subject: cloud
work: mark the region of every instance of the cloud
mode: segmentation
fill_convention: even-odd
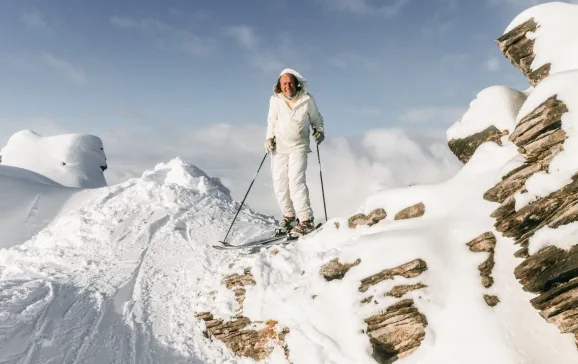
[[[282,43],[278,47],[267,48],[261,39],[256,33],[254,28],[244,25],[226,27],[224,34],[232,38],[240,47],[245,50],[247,58],[251,64],[266,73],[271,73],[278,72],[283,69],[284,63],[281,59],[290,59],[294,56],[293,52],[287,52]],[[289,57],[284,57],[285,54]]]
[[[352,13],[359,15],[380,15],[389,18],[394,17],[399,14],[402,8],[407,4],[408,0],[399,0],[389,1],[389,4],[377,6],[369,4],[367,0],[317,0],[327,7],[333,10]]]
[[[203,38],[185,29],[175,27],[155,19],[137,19],[114,16],[110,18],[110,23],[114,26],[125,29],[137,31],[147,35],[151,37],[155,45],[162,49],[175,49],[191,56],[204,56],[213,52],[214,48],[214,42],[207,38]]]
[[[20,18],[23,23],[30,28],[35,29],[47,30],[50,29],[47,23],[43,18],[41,14],[37,10],[33,10],[35,11],[23,13]]]
[[[465,109],[460,107],[437,107],[427,107],[415,108],[407,110],[398,117],[399,121],[410,123],[421,123],[444,122],[444,123],[453,122],[459,118],[465,111]]]
[[[259,45],[259,40],[255,33],[254,29],[248,26],[243,25],[239,26],[231,26],[225,30],[225,34],[234,38],[238,43],[240,45],[246,49],[250,50],[254,50],[258,49]]]
[[[68,79],[76,83],[81,84],[85,84],[87,81],[87,76],[83,70],[73,65],[66,61],[46,52],[42,52],[40,55],[40,60],[46,65],[57,71]]]
[[[462,165],[447,148],[444,131],[440,131],[433,136],[424,134],[410,134],[400,129],[376,129],[367,132],[362,138],[354,139],[329,135],[320,148],[325,195],[329,217],[344,216],[357,212],[370,194],[382,189],[400,187],[418,183],[433,183],[445,180],[454,174]],[[186,130],[158,130],[144,131],[131,123],[97,134],[103,141],[108,167],[105,176],[110,186],[134,177],[140,177],[145,170],[153,169],[156,164],[179,156],[200,168],[212,177],[218,177],[230,189],[234,199],[241,201],[249,186],[265,153],[262,145],[265,131],[263,125],[250,124],[240,125],[218,124]],[[253,210],[280,218],[280,212],[273,193],[269,156],[268,156],[247,199],[247,203]],[[6,144],[9,136],[26,127],[46,136],[69,132],[58,126],[54,120],[43,118],[12,120],[0,117],[0,147]],[[313,208],[318,220],[323,220],[323,205],[317,155],[315,151],[309,154],[307,178]],[[92,134],[92,129],[74,131]]]
[[[498,71],[500,68],[500,61],[497,57],[493,57],[489,59],[484,63],[485,68],[490,71]]]

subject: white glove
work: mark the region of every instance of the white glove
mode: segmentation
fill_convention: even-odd
[[[321,131],[315,128],[313,130],[313,136],[315,140],[318,145],[324,140],[324,133]]]
[[[273,138],[267,138],[265,141],[264,146],[267,152],[270,153],[274,151],[276,146],[275,139]]]

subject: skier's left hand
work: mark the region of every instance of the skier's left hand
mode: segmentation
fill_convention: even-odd
[[[313,136],[318,146],[324,139],[324,133],[321,131],[315,128],[313,130]]]

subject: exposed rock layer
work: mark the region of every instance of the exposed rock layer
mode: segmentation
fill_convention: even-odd
[[[353,216],[349,218],[348,223],[349,227],[354,228],[360,225],[364,225],[371,226],[375,224],[384,219],[387,215],[386,211],[382,207],[374,210],[368,215],[360,213]]]
[[[425,328],[428,324],[425,316],[419,312],[414,305],[414,301],[410,299],[405,299],[387,308],[385,312],[377,314],[365,319],[367,326],[367,332],[374,350],[373,355],[377,362],[382,363],[390,363],[398,359],[408,356],[418,348],[425,336]]]
[[[391,363],[410,354],[417,349],[425,335],[426,319],[416,308],[412,299],[404,299],[390,306],[385,310],[365,319],[368,326],[367,330],[374,352],[374,358],[380,363]],[[387,279],[393,279],[396,275],[408,278],[415,278],[428,268],[424,260],[417,259],[392,269],[386,269],[363,280],[358,291],[365,292],[372,285],[379,283]],[[407,285],[398,285],[384,295],[399,298],[408,292],[426,287],[421,283]],[[363,303],[369,303],[374,295],[364,298]]]
[[[322,266],[320,270],[320,274],[328,281],[336,279],[342,279],[349,270],[356,265],[360,264],[361,260],[357,259],[354,263],[340,263],[338,259],[336,258]]]
[[[531,65],[535,58],[534,45],[534,40],[528,37],[528,33],[535,32],[539,25],[535,22],[534,17],[511,30],[496,40],[497,44],[507,59],[527,77],[531,85],[534,86],[549,75],[550,71],[550,64],[546,64],[535,70],[532,69]]]
[[[468,243],[467,244],[472,252],[484,252],[489,253],[488,258],[484,262],[480,264],[478,268],[480,272],[482,279],[482,284],[486,289],[492,286],[494,281],[491,275],[495,262],[494,258],[496,242],[496,238],[492,232],[487,232],[482,234]]]
[[[271,320],[266,322],[266,327],[262,329],[249,328],[252,322],[246,317],[240,316],[236,317],[231,321],[226,321],[219,319],[214,319],[213,314],[206,312],[197,314],[197,318],[203,320],[206,326],[206,336],[215,338],[223,342],[232,351],[237,355],[249,357],[257,361],[267,359],[272,352],[275,344],[284,348],[287,355],[288,351],[284,341],[287,332],[288,334],[290,329],[284,328],[278,333],[276,329],[277,322]]]
[[[404,209],[395,215],[394,220],[398,220],[415,218],[423,216],[425,212],[425,205],[421,202]]]
[[[465,138],[455,139],[451,139],[448,143],[449,148],[463,164],[467,163],[480,145],[486,142],[494,142],[501,146],[502,144],[500,139],[503,135],[507,135],[508,131],[499,131],[493,124],[483,131],[473,134]]]
[[[578,220],[578,175],[574,176],[569,184],[546,196],[537,199],[515,211],[516,194],[526,192],[525,183],[534,173],[547,172],[553,158],[562,151],[567,136],[562,127],[561,117],[568,111],[567,106],[554,94],[521,120],[509,138],[518,147],[518,151],[525,157],[525,162],[519,167],[506,174],[497,185],[485,193],[484,198],[501,204],[491,215],[496,218],[495,229],[521,246],[515,255],[526,259],[515,270],[515,275],[525,290],[539,295],[530,302],[547,321],[556,325],[561,332],[578,334],[578,246],[565,250],[550,246],[531,255],[528,248],[530,239],[537,231],[545,227],[556,228]],[[523,72],[527,72],[525,60],[520,66]],[[496,302],[490,297],[485,297],[488,304]],[[541,78],[534,78],[532,82],[537,82]]]

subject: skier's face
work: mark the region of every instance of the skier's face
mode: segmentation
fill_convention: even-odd
[[[296,91],[296,87],[297,87],[295,78],[293,75],[286,73],[281,76],[280,81],[281,89],[284,95],[290,97],[294,95]]]

